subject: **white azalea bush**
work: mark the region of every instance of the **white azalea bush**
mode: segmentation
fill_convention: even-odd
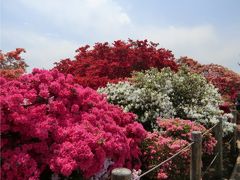
[[[146,88],[155,90],[156,89],[160,89],[165,92],[166,95],[169,96],[172,103],[176,112],[176,116],[185,119],[196,119],[200,120],[202,118],[207,119],[204,117],[204,113],[209,114],[219,115],[221,112],[218,107],[218,106],[221,101],[221,97],[213,86],[207,83],[205,79],[201,76],[197,74],[192,74],[185,68],[181,68],[176,74],[169,69],[164,69],[160,72],[155,69],[152,69],[145,72],[138,72],[134,74],[133,81],[136,87],[141,88],[145,87]],[[167,86],[164,84],[168,84]]]
[[[183,119],[188,119],[199,122],[207,127],[210,127],[218,122],[219,117],[224,113],[219,109],[219,105],[222,101],[221,96],[213,85],[208,83],[204,77],[198,74],[191,73],[183,66],[178,72],[174,72],[167,68],[163,69],[160,72],[156,69],[151,69],[144,72],[135,72],[130,82],[120,82],[117,84],[108,84],[106,88],[102,88],[98,90],[101,93],[106,94],[109,102],[119,105],[126,111],[133,112],[138,115],[138,119],[145,127],[154,129],[156,126],[156,117],[168,118],[175,117]],[[227,118],[223,118],[223,125],[224,133],[227,134],[233,131],[234,125],[231,123],[227,122]]]
[[[164,93],[164,88],[159,88],[154,90],[150,88],[146,87],[137,87],[129,82],[120,82],[117,84],[109,84],[104,88],[97,89],[99,93],[107,94],[107,98],[109,102],[120,106],[127,112],[132,112],[138,115],[138,121],[144,125],[146,129],[151,130],[156,128],[156,117],[170,118],[175,115],[175,111],[168,95],[168,94]],[[171,89],[166,87],[165,87],[165,89]],[[164,86],[168,86],[167,84]]]

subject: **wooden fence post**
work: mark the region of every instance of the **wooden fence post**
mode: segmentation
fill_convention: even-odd
[[[190,134],[192,135],[192,140],[194,143],[192,144],[191,153],[191,163],[190,176],[190,180],[201,180],[201,173],[202,155],[202,133],[199,131],[194,131]]]
[[[131,170],[130,170],[126,168],[116,168],[112,170],[111,175],[111,180],[131,180]]]
[[[222,140],[223,133],[222,124],[222,117],[219,118],[219,122],[218,124],[214,129],[214,134],[217,141],[217,144],[215,150],[215,154],[219,153],[218,154],[218,156],[216,158],[215,172],[217,180],[218,179],[222,179],[223,163],[223,157]]]
[[[233,132],[233,135],[231,143],[231,153],[234,155],[236,155],[237,151],[236,140],[237,142],[237,129],[235,128]],[[233,116],[233,118],[231,122],[236,124],[237,118],[237,111],[235,110],[231,110],[231,112]]]

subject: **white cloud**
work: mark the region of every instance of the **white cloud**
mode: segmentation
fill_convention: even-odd
[[[3,50],[8,51],[13,50],[18,47],[25,48],[27,52],[24,54],[22,54],[22,56],[30,67],[29,66],[28,71],[32,71],[30,70],[35,67],[40,68],[48,69],[53,67],[54,63],[60,60],[65,58],[72,57],[75,55],[75,50],[80,46],[77,43],[59,39],[53,38],[52,38],[31,32],[26,31],[22,31],[11,29],[4,29],[2,32],[3,42],[5,42],[6,46],[11,45],[12,49],[5,49]]]
[[[124,12],[122,8],[112,0],[70,0],[72,1],[64,0],[20,0],[24,6],[29,8],[33,10],[38,13],[49,21],[56,26],[62,29],[66,29],[68,31],[77,35],[83,31],[89,33],[95,34],[95,33],[107,35],[110,34],[110,35],[114,32],[123,30],[125,27],[131,24],[130,18],[126,12]]]

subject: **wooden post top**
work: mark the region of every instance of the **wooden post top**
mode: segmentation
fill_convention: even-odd
[[[111,175],[111,179],[114,180],[131,180],[131,170],[130,170],[126,168],[116,168],[112,170]]]

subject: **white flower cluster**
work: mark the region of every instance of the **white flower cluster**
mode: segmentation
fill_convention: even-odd
[[[140,88],[133,85],[128,82],[120,82],[117,84],[107,84],[107,87],[98,89],[98,93],[99,92],[103,94],[107,94],[108,101],[111,103],[116,104],[120,106],[127,112],[132,112],[138,115],[138,119],[142,124],[146,123],[151,126],[151,130],[156,128],[156,118],[159,117],[166,118],[170,118],[174,116],[175,112],[172,104],[168,95],[161,92],[161,89],[152,90],[148,88],[144,87]]]
[[[190,119],[199,122],[207,127],[210,127],[219,122],[219,118],[222,117],[223,122],[223,126],[224,136],[232,132],[235,126],[233,123],[228,122],[228,115],[222,116],[223,112],[219,109],[219,105],[222,103],[222,99],[220,94],[219,94],[217,89],[211,84],[207,83],[206,79],[198,74],[194,74],[190,73],[187,69],[183,68],[177,73],[172,73],[172,85],[174,94],[172,95],[170,94],[177,116],[183,119]],[[169,74],[168,70],[164,70],[160,73],[165,73]]]
[[[191,73],[185,68],[180,69],[176,74],[167,68],[160,72],[156,69],[152,69],[144,72],[138,72],[133,75],[131,84],[128,82],[120,82],[117,84],[108,84],[106,88],[99,89],[98,92],[106,94],[109,102],[121,106],[125,111],[132,112],[138,115],[138,119],[146,128],[146,124],[150,124],[151,130],[156,128],[156,117],[168,118],[175,117],[197,121],[203,124],[207,127],[210,127],[218,122],[218,118],[224,113],[219,109],[219,105],[222,101],[217,89],[211,84],[207,83],[206,79],[200,75]],[[227,134],[233,131],[234,125],[224,120],[223,125],[224,133]]]
[[[223,126],[223,131],[224,135],[223,136],[229,135],[228,134],[233,132],[236,127],[236,123],[232,123],[228,121],[231,120],[233,117],[234,116],[230,113],[226,113],[222,116]]]
[[[188,118],[199,122],[206,125],[206,126],[210,126],[217,123],[218,122],[218,118],[222,113],[223,112],[219,109],[219,105],[221,102],[221,97],[215,88],[210,84],[205,84],[204,88],[202,89],[203,91],[201,96],[194,97],[193,95],[192,99],[192,103],[181,105],[184,107],[178,107],[183,110],[186,115],[186,118]],[[197,92],[200,88],[194,90]]]

